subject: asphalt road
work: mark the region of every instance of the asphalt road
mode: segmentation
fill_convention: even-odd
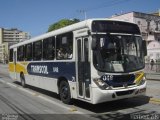
[[[8,118],[15,120],[107,120],[105,119],[112,120],[119,119],[126,120],[124,119],[130,120],[128,119],[135,120],[133,119],[143,120],[148,119],[148,120],[152,119],[156,120],[160,119],[160,91],[159,84],[160,86],[160,81],[154,81],[148,80],[147,95],[145,96],[122,100],[104,103],[96,105],[92,105],[81,101],[75,100],[73,105],[67,105],[62,103],[57,95],[53,93],[33,87],[29,86],[26,89],[22,88],[20,84],[10,79],[7,71],[8,67],[0,64],[0,119],[6,120]]]

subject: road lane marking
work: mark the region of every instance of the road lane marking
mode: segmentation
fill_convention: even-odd
[[[75,108],[71,107],[73,108],[68,107],[63,104],[57,102],[47,98],[45,96],[39,95],[40,96],[36,96],[42,99],[55,105],[62,108],[66,109],[71,112],[73,112],[77,114],[86,114],[84,113],[79,111]],[[66,114],[68,114],[67,112]]]
[[[5,83],[6,83],[4,80],[0,79],[0,82]]]
[[[10,86],[18,89],[27,93],[31,94],[31,95],[42,99],[55,105],[65,109],[69,111],[70,112],[77,114],[85,114],[85,113],[78,111],[76,108],[72,107],[73,108],[64,105],[64,104],[59,103],[48,98],[47,98],[44,96],[32,91],[26,89],[20,86],[15,85],[9,82],[3,81],[5,80],[0,79],[0,82],[4,83]],[[68,114],[67,112],[66,114]]]
[[[148,102],[155,105],[160,105],[160,102],[150,101]]]
[[[40,96],[36,96],[46,101],[56,105],[60,107],[62,107],[66,109],[69,109],[69,107],[63,105],[56,102],[45,97],[46,96],[38,95]]]
[[[5,80],[0,79],[0,82],[3,83],[4,83],[12,87],[14,87],[23,91],[32,95],[32,96],[39,97],[42,99],[47,101],[55,105],[59,105],[57,106],[62,107],[70,111],[71,112],[76,112],[78,114],[79,113],[80,114],[84,114],[86,113],[79,112],[76,108],[72,108],[65,106],[61,104],[59,104],[56,102],[54,102],[54,101],[47,98],[37,93],[26,89],[20,86],[13,84],[9,82],[3,81]],[[156,104],[160,104],[160,99],[152,98],[150,98],[149,103]]]
[[[33,97],[35,93],[26,89],[25,89],[21,87],[17,88],[23,91],[32,95]]]
[[[5,83],[13,87],[17,87],[17,86],[11,83],[7,82]]]
[[[75,108],[70,108],[70,111],[73,112],[77,111],[77,109]]]
[[[160,99],[154,98],[150,98],[150,101],[148,102],[155,104],[160,104]]]
[[[160,99],[154,98],[150,98],[151,101],[160,102]]]
[[[41,94],[35,93],[34,92],[33,96],[39,96]]]

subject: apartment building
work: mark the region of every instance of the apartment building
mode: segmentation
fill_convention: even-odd
[[[119,15],[115,15],[110,18],[111,19],[115,19],[122,20],[130,22],[136,23],[139,27],[140,28],[143,39],[147,41],[147,45],[148,55],[145,60],[149,62],[151,59],[158,60],[160,61],[160,14],[156,13],[158,14],[150,14],[138,12],[130,12],[128,13],[121,14]]]
[[[8,55],[9,51],[8,50],[9,46],[10,46],[24,40],[28,40],[30,37],[29,33],[25,32],[22,31],[17,29],[18,28],[5,29],[7,28],[0,28],[0,62],[5,63],[8,59]]]
[[[7,63],[8,61],[9,56],[7,55],[9,55],[8,52],[8,43],[6,42],[7,43],[0,44],[0,63]]]

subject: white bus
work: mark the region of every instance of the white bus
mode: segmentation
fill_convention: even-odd
[[[72,99],[77,99],[88,102],[94,104],[121,99],[134,97],[135,96],[144,95],[146,91],[146,83],[144,74],[143,70],[145,66],[144,58],[146,54],[146,48],[145,43],[142,39],[139,28],[136,24],[122,21],[102,19],[89,19],[57,30],[50,32],[23,42],[16,44],[10,47],[10,55],[9,70],[11,78],[20,82],[24,88],[26,84],[54,92],[60,95],[61,100],[68,105]]]

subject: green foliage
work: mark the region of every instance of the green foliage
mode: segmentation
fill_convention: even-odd
[[[64,27],[75,23],[80,22],[80,20],[78,19],[68,20],[70,19],[63,19],[49,26],[48,31],[49,32],[54,30],[59,29]]]

